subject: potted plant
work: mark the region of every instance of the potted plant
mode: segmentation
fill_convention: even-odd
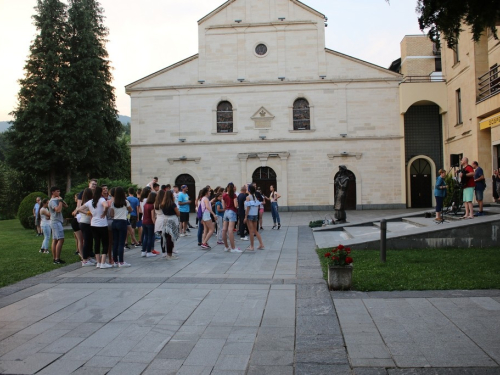
[[[350,255],[351,249],[340,244],[340,245],[325,254],[328,266],[328,285],[330,290],[350,290],[352,283],[353,258]]]

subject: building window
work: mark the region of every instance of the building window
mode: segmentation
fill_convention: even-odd
[[[436,72],[440,72],[442,71],[442,67],[441,58],[435,58],[435,70]]]
[[[217,133],[233,133],[233,108],[231,103],[227,101],[223,101],[218,104],[217,109]]]
[[[261,43],[262,44],[257,45],[255,51],[257,55],[262,56],[266,55],[268,51],[268,49],[266,45]]]
[[[300,98],[294,101],[293,108],[293,130],[310,130],[310,108],[309,104],[307,100],[303,98]]]
[[[462,116],[462,112],[461,101],[462,103],[461,94],[461,90],[459,89],[457,90],[456,91],[456,97],[457,115],[457,124],[461,124],[463,123]]]
[[[458,40],[456,44],[453,48],[454,61],[454,65],[455,64],[459,62],[460,62],[459,47],[459,45]]]

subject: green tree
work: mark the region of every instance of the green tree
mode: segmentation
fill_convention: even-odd
[[[65,96],[63,106],[63,122],[67,128],[72,129],[72,133],[65,139],[67,150],[74,149],[76,144],[77,151],[69,156],[66,171],[68,177],[67,190],[71,189],[71,171],[78,170],[90,176],[98,176],[109,175],[117,165],[118,157],[122,155],[122,147],[118,139],[122,132],[122,125],[117,119],[114,89],[111,85],[112,77],[110,64],[105,45],[107,41],[108,30],[104,25],[103,10],[98,2],[94,0],[70,0],[68,14],[68,64],[63,71],[62,82]]]
[[[36,28],[38,32],[30,47],[30,55],[24,68],[25,72],[25,77],[19,81],[20,87],[17,106],[11,114],[14,118],[13,124],[6,133],[9,149],[7,157],[10,166],[25,174],[45,178],[49,185],[55,182],[57,169],[65,162],[65,155],[69,152],[62,147],[64,138],[68,132],[61,120],[61,105],[63,98],[60,84],[61,70],[65,64],[66,48],[65,36],[66,32],[66,7],[60,0],[38,0],[36,8],[37,13],[33,17]]]
[[[488,29],[492,31],[495,38],[498,39],[496,27],[500,18],[500,2],[495,0],[418,0],[416,9],[419,14],[418,22],[422,31],[429,29],[428,34],[431,40],[438,45],[440,44],[440,33],[445,38],[448,48],[453,48],[457,43],[459,34],[462,30],[462,22],[470,28],[473,34],[473,40],[477,42],[483,33]]]

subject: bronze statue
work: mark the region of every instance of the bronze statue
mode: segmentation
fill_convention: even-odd
[[[345,206],[347,193],[347,189],[349,184],[349,177],[347,173],[347,168],[343,165],[339,165],[339,172],[336,177],[334,182],[335,194],[335,201],[334,206],[335,212],[334,216],[338,224],[346,223],[346,217]]]

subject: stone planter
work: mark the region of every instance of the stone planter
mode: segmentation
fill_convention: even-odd
[[[328,285],[330,290],[350,290],[352,283],[352,277],[353,265],[347,266],[329,266],[328,271]]]

